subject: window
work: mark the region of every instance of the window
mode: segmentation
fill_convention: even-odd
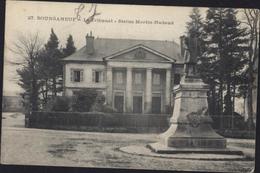
[[[93,73],[92,80],[95,84],[96,83],[101,83],[103,80],[103,72],[100,70],[93,70],[93,71],[92,75]]]
[[[123,72],[116,72],[116,83],[119,84],[123,84]]]
[[[74,82],[82,82],[83,80],[83,69],[71,69],[71,81]]]
[[[137,84],[142,84],[142,73],[138,72],[137,72],[135,73],[134,74],[134,83]]]
[[[153,84],[156,85],[160,85],[161,81],[160,80],[160,74],[158,73],[153,73]]]

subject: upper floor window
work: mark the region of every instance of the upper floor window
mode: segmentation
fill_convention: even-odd
[[[134,74],[134,83],[137,84],[142,84],[142,73],[138,72],[137,72],[135,73]]]
[[[153,84],[156,85],[160,85],[161,81],[160,76],[161,78],[160,73],[153,73]]]
[[[82,82],[83,80],[83,69],[71,69],[71,81],[74,82]]]
[[[99,70],[93,70],[92,75],[92,81],[95,83],[101,83],[103,80],[103,71]]]
[[[123,72],[120,71],[116,72],[116,76],[115,74],[116,79],[116,83],[119,84],[123,84]]]

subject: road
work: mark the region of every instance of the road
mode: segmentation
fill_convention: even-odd
[[[248,172],[254,165],[254,161],[212,161],[194,160],[172,159],[153,157],[148,157],[129,154],[118,151],[118,148],[131,145],[145,145],[149,143],[155,142],[159,139],[157,134],[136,134],[114,133],[104,133],[84,132],[68,131],[54,130],[34,129],[24,128],[24,115],[20,113],[3,113],[2,144],[1,163],[6,164],[31,165],[47,165],[58,166],[81,167],[104,167],[121,168],[167,170],[203,171],[242,172]],[[252,153],[254,152],[254,140],[228,139],[229,144],[245,149]]]

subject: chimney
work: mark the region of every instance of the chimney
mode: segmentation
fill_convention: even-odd
[[[185,48],[184,49],[185,42],[184,44],[185,40],[185,36],[184,35],[180,36],[180,40],[181,54],[182,58],[184,56]]]
[[[92,55],[94,52],[94,36],[92,36],[92,31],[90,31],[90,35],[87,34],[86,39],[86,50],[89,55]]]

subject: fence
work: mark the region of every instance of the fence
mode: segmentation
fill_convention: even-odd
[[[76,112],[33,112],[27,116],[27,127],[38,128],[54,129],[69,130],[94,131],[119,132],[154,132],[159,133],[165,131],[169,126],[169,121],[170,115],[164,114],[144,114],[110,113],[88,112],[84,113]]]
[[[255,129],[255,127],[252,127],[249,131],[248,128],[249,127],[243,116],[242,116],[237,113],[232,114],[234,115],[211,115],[211,117],[213,121],[212,126],[215,130],[216,132],[225,137],[238,138],[250,139],[254,139],[256,134]]]
[[[89,112],[79,113],[81,112],[33,112],[29,115],[27,115],[27,127],[38,128],[52,129],[69,130],[92,131],[109,132],[127,132],[138,133],[142,132],[149,133],[155,132],[156,133],[160,133],[168,129],[169,125],[169,120],[171,115],[165,114],[141,114],[119,113],[111,113]],[[255,131],[246,130],[246,124],[243,118],[239,117],[235,118],[229,115],[223,115],[222,117],[218,115],[219,116],[211,116],[213,120],[212,127],[220,134],[225,137],[246,138],[255,138]],[[221,121],[224,124],[220,125]]]

